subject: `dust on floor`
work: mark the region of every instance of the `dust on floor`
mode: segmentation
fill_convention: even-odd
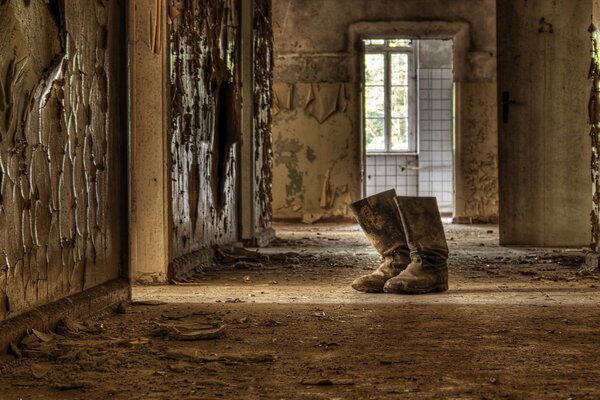
[[[277,225],[279,241],[249,262],[224,262],[222,266],[199,274],[193,283],[167,287],[135,287],[135,304],[122,307],[119,313],[99,317],[83,325],[68,320],[54,336],[35,332],[20,349],[24,355],[0,367],[0,399],[225,399],[256,398],[291,399],[443,398],[462,399],[599,399],[600,325],[598,275],[578,274],[584,249],[552,249],[502,248],[497,246],[497,227],[446,226],[450,250],[451,291],[442,295],[406,296],[355,293],[348,286],[353,278],[377,266],[377,257],[355,225]]]

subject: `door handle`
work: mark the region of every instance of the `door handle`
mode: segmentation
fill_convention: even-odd
[[[509,121],[510,105],[515,104],[516,104],[516,101],[512,100],[510,100],[510,92],[506,91],[505,90],[502,94],[502,107],[503,123],[508,123]]]

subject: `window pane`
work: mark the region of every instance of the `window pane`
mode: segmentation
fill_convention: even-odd
[[[385,44],[385,40],[383,39],[365,39],[364,42],[366,46],[372,45],[375,46],[380,46]]]
[[[408,118],[393,118],[392,121],[391,142],[391,146],[392,150],[399,151],[405,151],[409,150],[408,129]]]
[[[392,118],[404,118],[408,117],[409,108],[408,105],[408,87],[401,86],[391,87],[391,108]]]
[[[391,54],[391,77],[392,85],[408,85],[408,54],[401,53],[403,54]]]
[[[385,119],[365,119],[365,129],[366,151],[385,151],[385,138],[384,133]]]
[[[366,85],[384,85],[385,67],[385,59],[384,54],[365,54],[365,81]]]
[[[365,114],[367,118],[384,118],[385,108],[385,90],[383,86],[375,86],[369,87],[368,85],[365,89]]]
[[[391,47],[395,48],[400,47],[411,47],[412,45],[412,40],[408,39],[393,39],[388,41],[388,46]]]

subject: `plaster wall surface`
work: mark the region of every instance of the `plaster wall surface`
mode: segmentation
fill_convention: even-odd
[[[500,115],[501,224],[500,243],[557,246],[577,246],[590,244],[590,217],[592,194],[590,186],[590,144],[587,108],[590,94],[589,70],[592,44],[588,30],[593,9],[593,1],[541,1],[526,3],[513,0],[498,2],[499,32],[499,91],[509,93],[511,102],[508,117],[505,122],[502,108]]]
[[[118,277],[126,256],[127,228],[125,172],[126,141],[124,79],[124,7],[122,1],[84,2],[66,0],[57,8],[52,8],[45,2],[3,1],[0,7],[0,320],[20,314],[33,308],[88,289]]]
[[[229,243],[237,240],[237,166],[241,111],[241,85],[239,73],[238,33],[239,25],[239,1],[230,1],[204,0],[199,3],[171,1],[172,19],[170,38],[170,83],[171,99],[169,140],[170,154],[171,197],[171,215],[172,225],[170,235],[173,260],[215,244]]]
[[[597,254],[600,249],[600,31],[598,28],[600,25],[600,0],[594,0],[592,7],[593,11],[592,16],[592,24],[590,27],[590,33],[592,44],[592,58],[589,72],[590,86],[589,114],[590,134],[592,148],[591,155],[591,173],[593,192],[593,202],[591,216],[592,247]]]
[[[353,84],[349,83],[327,84],[314,85],[310,83],[298,83],[294,85],[290,110],[279,113],[274,119],[274,164],[273,207],[275,216],[284,217],[302,216],[307,222],[325,217],[337,217],[349,215],[348,205],[360,197],[360,154],[354,130],[355,119],[351,115],[355,108],[357,93]],[[336,112],[321,124],[317,119],[305,115],[306,104],[312,90],[318,87],[338,94],[339,98],[336,104]]]
[[[271,4],[269,0],[244,2],[207,0],[199,2],[188,1],[147,0],[130,3],[131,96],[132,206],[132,279],[138,283],[154,283],[183,278],[196,268],[212,262],[212,246],[231,243],[241,239],[257,244],[268,242],[274,236],[271,227],[271,168],[272,156],[271,125],[272,45]]]
[[[438,26],[455,23],[466,27],[460,35],[465,51],[455,58],[455,78],[458,96],[456,125],[460,136],[456,141],[457,148],[455,216],[468,221],[498,217],[497,157],[496,62],[495,0],[454,0],[450,1],[410,0],[399,2],[372,0],[346,0],[304,1],[274,0],[273,5],[275,48],[275,67],[274,71],[275,93],[285,98],[285,90],[280,91],[283,84],[290,86],[294,100],[291,109],[276,107],[273,129],[275,159],[274,178],[274,216],[312,219],[316,216],[350,216],[345,205],[361,196],[362,163],[359,110],[358,106],[360,83],[358,78],[359,55],[352,29],[358,24],[373,27],[370,31],[384,36],[401,35],[443,39],[452,38]],[[328,104],[326,109],[336,111],[320,124],[310,109],[304,109],[307,86],[316,84],[344,87],[344,98],[324,95],[320,99]],[[297,162],[293,160],[293,172],[278,162],[278,143],[294,143]],[[394,23],[409,23],[418,30],[399,31],[393,28]],[[328,200],[327,193],[337,193],[334,200]],[[317,140],[320,136],[327,137],[326,141]],[[331,147],[327,142],[342,144]],[[318,149],[319,155],[307,150]]]
[[[273,82],[273,40],[272,9],[271,0],[254,0],[252,33],[253,93],[253,142],[254,192],[254,228],[255,244],[264,245],[274,234],[271,225],[273,213],[272,204],[273,163],[272,118],[271,110]]]

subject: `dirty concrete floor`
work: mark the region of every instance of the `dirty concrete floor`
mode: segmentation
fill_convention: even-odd
[[[600,344],[599,276],[577,274],[584,255],[581,249],[498,248],[496,226],[446,226],[450,250],[451,291],[443,294],[412,296],[355,293],[348,287],[353,278],[377,266],[377,257],[355,224],[277,225],[278,239],[272,247],[260,251],[270,257],[224,265],[196,276],[193,281],[170,287],[135,287],[133,304],[112,315],[99,316],[88,325],[97,327],[92,332],[63,330],[32,351],[24,347],[25,357],[0,366],[0,399],[219,399],[261,398],[278,399],[375,399],[379,398],[452,399],[600,399]],[[204,334],[217,332],[211,340],[184,340],[175,333],[188,329]]]

